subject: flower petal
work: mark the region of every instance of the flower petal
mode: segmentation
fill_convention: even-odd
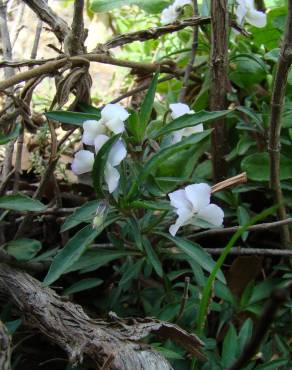
[[[169,199],[170,197],[170,202],[171,206],[177,209],[181,209],[183,208],[189,210],[191,213],[192,208],[192,204],[189,201],[186,196],[185,190],[181,189],[176,191],[175,191],[168,194]]]
[[[175,119],[186,114],[190,113],[191,110],[187,104],[179,103],[173,103],[175,104],[170,104],[170,108],[172,112],[171,115],[172,119]]]
[[[95,138],[94,143],[95,149],[95,153],[97,154],[103,145],[109,140],[109,136],[105,135],[101,134],[103,135],[99,135]]]
[[[172,143],[174,144],[180,142],[182,138],[184,135],[185,129],[180,129],[182,130],[178,130],[173,133],[172,138]]]
[[[237,7],[235,11],[236,17],[237,17],[237,21],[239,25],[242,25],[244,21],[244,19],[248,10],[244,3],[240,3]]]
[[[200,209],[200,210],[197,215],[197,217],[215,226],[220,226],[223,224],[224,214],[223,210],[221,208],[214,204],[209,204],[204,208]]]
[[[177,8],[184,7],[182,6],[188,5],[192,5],[192,0],[175,0],[175,2],[173,4],[174,7]]]
[[[161,14],[161,24],[167,24],[171,23],[175,21],[179,14],[178,12],[177,14],[175,7],[172,5],[170,5],[170,6],[164,9]]]
[[[72,163],[71,166],[72,171],[77,175],[83,174],[84,173],[91,172],[94,162],[94,154],[91,152],[87,150],[79,150],[75,155]]]
[[[210,202],[211,191],[211,187],[208,184],[204,183],[199,183],[201,184],[196,184],[190,185],[185,188],[186,196],[193,206],[193,208],[195,212],[199,212],[202,208],[206,207]]]
[[[101,111],[101,116],[102,118],[105,122],[110,121],[113,119],[118,119],[122,121],[125,121],[129,116],[129,114],[125,108],[118,104],[107,104]]]
[[[105,179],[106,182],[108,187],[109,193],[113,193],[116,189],[117,188],[119,183],[120,175],[117,169],[112,166],[111,164],[107,163],[105,167],[104,173]]]
[[[94,145],[94,141],[97,136],[101,134],[105,133],[105,128],[102,123],[101,121],[91,120],[86,120],[88,121],[84,121],[83,126],[84,131],[83,133],[82,140],[84,144],[90,145]]]
[[[182,136],[189,136],[195,133],[199,133],[204,131],[204,128],[202,123],[195,126],[191,127],[186,127],[184,130],[184,135]]]
[[[264,13],[255,9],[251,9],[246,15],[246,21],[252,25],[256,27],[261,28],[265,27],[267,23],[267,15]]]
[[[127,151],[124,144],[122,140],[118,140],[112,147],[109,153],[107,163],[108,163],[112,166],[118,166],[126,156],[127,155]]]
[[[176,236],[175,235],[180,227],[188,224],[191,219],[193,215],[192,211],[189,210],[189,209],[182,207],[180,208],[178,208],[177,211],[178,217],[175,223],[175,224],[170,226],[169,231],[172,236]]]
[[[124,123],[120,118],[114,118],[105,122],[106,127],[115,134],[118,134],[124,132],[125,128]]]

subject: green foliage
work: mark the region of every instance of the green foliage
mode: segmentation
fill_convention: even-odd
[[[119,7],[129,5],[136,5],[140,7],[144,10],[153,13],[157,13],[159,12],[169,4],[169,0],[163,0],[158,2],[155,0],[91,0],[91,7],[92,11],[97,12],[106,12]]]
[[[47,206],[43,205],[39,200],[33,199],[23,194],[18,193],[18,194],[13,195],[9,195],[0,197],[0,208],[8,210],[20,211],[24,211],[39,212],[43,211],[46,207]]]

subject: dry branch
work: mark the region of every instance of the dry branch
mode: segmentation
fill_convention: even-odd
[[[227,4],[227,0],[211,0],[211,43],[212,47],[210,61],[211,82],[210,91],[210,101],[209,105],[211,111],[217,111],[226,109],[227,103],[226,95],[228,78],[227,72],[228,66],[228,46],[229,24],[229,16]],[[217,182],[225,178],[226,176],[226,163],[224,157],[226,150],[225,123],[225,117],[217,119],[213,122],[212,143],[212,156],[213,180]]]
[[[274,192],[275,203],[279,204],[278,212],[278,216],[280,220],[286,219],[287,216],[281,187],[280,174],[280,144],[282,120],[282,116],[284,104],[286,86],[289,72],[292,61],[292,1],[289,1],[288,14],[284,39],[282,43],[281,51],[274,82],[271,103],[271,109],[269,139],[269,144],[268,148],[270,157],[270,184]],[[283,226],[281,235],[283,246],[286,247],[289,245],[291,240],[289,230],[287,226]]]
[[[111,321],[94,320],[88,317],[80,306],[64,300],[49,288],[43,287],[39,281],[27,274],[4,264],[0,264],[0,285],[1,293],[8,297],[22,314],[25,325],[39,331],[55,344],[59,345],[68,355],[69,359],[72,363],[82,363],[84,358],[90,359],[95,365],[102,366],[109,357],[113,355],[113,361],[109,369],[116,370],[158,370],[165,370],[172,369],[168,362],[159,354],[154,351],[140,341],[151,333],[162,337],[169,338],[181,345],[194,356],[200,356],[200,350],[203,344],[195,335],[189,334],[175,325],[150,319],[120,319],[113,315]]]
[[[70,29],[66,22],[55,13],[48,5],[46,0],[23,0],[23,2],[29,6],[37,15],[42,21],[49,25],[56,36],[60,42],[63,42],[68,33],[69,33]]]

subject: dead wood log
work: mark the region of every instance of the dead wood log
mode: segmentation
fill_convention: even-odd
[[[80,306],[64,300],[51,289],[42,286],[40,282],[28,274],[4,264],[0,264],[0,293],[8,298],[22,314],[25,325],[39,331],[52,342],[60,346],[67,354],[73,364],[82,363],[85,358],[90,360],[97,366],[101,366],[111,358],[109,369],[116,370],[171,370],[171,366],[165,358],[153,350],[149,345],[140,341],[151,333],[162,337],[171,339],[181,345],[192,355],[202,359],[201,349],[203,344],[194,334],[190,334],[173,324],[150,319],[120,319],[111,314],[110,321],[94,320],[87,315]]]

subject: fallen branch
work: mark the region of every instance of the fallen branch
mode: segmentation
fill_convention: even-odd
[[[39,281],[27,274],[4,264],[0,264],[0,284],[1,294],[6,295],[21,313],[23,317],[23,322],[29,327],[36,329],[55,344],[59,345],[67,354],[71,363],[75,364],[82,363],[85,357],[91,360],[95,365],[101,367],[111,355],[113,360],[109,368],[113,370],[154,370],[158,369],[163,370],[173,369],[168,362],[159,354],[151,349],[148,345],[143,344],[141,340],[151,334],[155,334],[161,337],[169,338],[181,345],[191,354],[203,359],[200,350],[203,344],[194,334],[190,334],[173,324],[150,319],[118,319],[115,314],[111,316],[111,321],[95,320],[88,317],[80,306],[64,300],[60,297],[50,288],[43,287]]]

